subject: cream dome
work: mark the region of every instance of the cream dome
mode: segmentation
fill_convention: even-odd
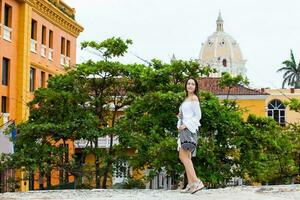
[[[212,76],[220,77],[222,72],[228,72],[235,76],[239,74],[245,75],[246,71],[245,64],[246,60],[243,59],[242,53],[239,45],[236,40],[232,38],[229,34],[225,33],[223,27],[223,20],[220,12],[217,21],[217,27],[216,32],[209,36],[205,42],[202,46],[200,54],[200,63],[204,65],[208,65],[214,67],[219,71]]]

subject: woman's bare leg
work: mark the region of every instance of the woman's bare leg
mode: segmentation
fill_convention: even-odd
[[[179,151],[179,157],[185,168],[186,174],[187,174],[188,182],[189,184],[194,182],[198,181],[197,175],[196,175],[191,158],[191,152],[187,150],[180,148]]]

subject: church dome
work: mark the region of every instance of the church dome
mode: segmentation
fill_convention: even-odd
[[[241,74],[244,75],[246,71],[244,66],[246,61],[243,58],[241,50],[236,40],[232,38],[229,34],[225,33],[223,27],[223,20],[220,12],[217,21],[216,20],[217,26],[216,31],[211,35],[207,39],[202,45],[200,53],[200,61],[202,64],[211,66],[215,67],[221,72],[227,71],[233,75]]]

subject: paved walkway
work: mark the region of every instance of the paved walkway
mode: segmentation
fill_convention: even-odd
[[[0,200],[190,200],[202,199],[209,200],[221,199],[224,200],[300,200],[300,185],[290,185],[288,186],[278,186],[256,187],[230,187],[222,189],[213,189],[200,191],[195,194],[182,194],[176,190],[113,190],[109,189],[105,190],[103,189],[95,190],[75,190],[37,191],[33,191],[21,193],[8,193],[0,194]]]

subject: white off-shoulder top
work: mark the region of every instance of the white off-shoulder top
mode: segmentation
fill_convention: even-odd
[[[189,101],[185,100],[181,105],[179,108],[179,113],[181,113],[182,118],[178,120],[177,124],[177,128],[179,128],[183,123],[191,132],[195,133],[198,131],[198,127],[202,124],[200,124],[201,114],[200,104],[199,101]]]

